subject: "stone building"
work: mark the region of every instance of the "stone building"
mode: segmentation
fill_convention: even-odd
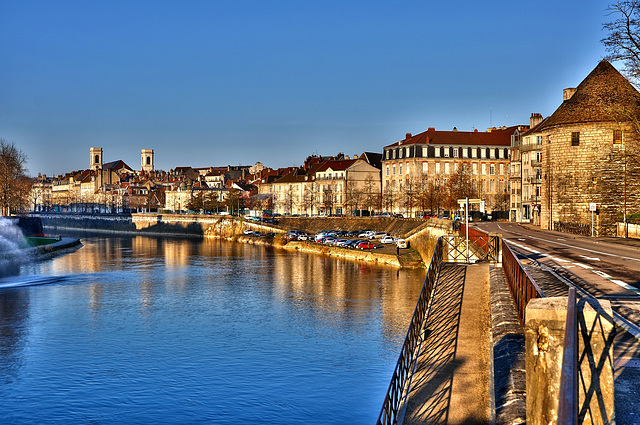
[[[415,135],[407,133],[405,139],[384,147],[382,161],[382,182],[383,204],[386,211],[408,215],[413,215],[418,208],[413,211],[407,195],[414,192],[413,187],[420,187],[424,181],[436,182],[436,186],[431,186],[430,191],[440,191],[457,172],[460,167],[466,167],[469,171],[473,194],[484,200],[488,210],[508,211],[508,181],[510,150],[514,133],[529,128],[524,125],[489,129],[485,132],[475,131],[471,132],[457,131],[437,131],[432,127],[422,133]],[[439,208],[429,208],[436,214]],[[501,205],[503,198],[505,205]]]
[[[565,89],[564,101],[546,121],[540,130],[543,136],[542,159],[542,195],[541,228],[591,234],[591,224],[593,218],[595,235],[615,235],[616,222],[623,221],[623,215],[640,211],[640,181],[638,159],[638,124],[640,117],[640,93],[607,61],[603,60],[595,68],[575,89]],[[595,204],[597,211],[590,211],[591,204]]]

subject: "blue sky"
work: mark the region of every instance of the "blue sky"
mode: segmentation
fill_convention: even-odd
[[[177,166],[196,167],[262,163],[273,168],[300,164],[308,154],[352,154],[377,150],[404,137],[406,132],[419,133],[432,126],[442,130],[485,130],[490,126],[528,124],[532,111],[550,115],[561,102],[563,88],[577,86],[605,54],[601,41],[608,2],[585,0],[523,2],[519,1],[293,1],[215,1],[0,1],[0,135],[27,153],[29,173],[53,175],[89,167],[89,147],[103,147],[105,162],[120,159],[139,170],[141,149],[155,149],[156,168],[168,170]]]

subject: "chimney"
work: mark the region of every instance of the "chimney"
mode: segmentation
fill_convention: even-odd
[[[566,101],[568,101],[575,93],[577,89],[575,88],[567,88],[563,90],[563,102]]]
[[[407,132],[406,135],[405,140],[407,140],[411,138],[412,137],[412,133]]]
[[[457,127],[454,126],[452,131],[455,132],[459,131],[458,130]]]
[[[541,114],[539,113],[532,113],[530,117],[530,126],[531,130],[533,128],[542,122],[543,118]]]
[[[428,130],[426,131],[435,131],[435,127],[428,127]]]

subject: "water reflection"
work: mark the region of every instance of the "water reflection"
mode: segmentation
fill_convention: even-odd
[[[85,411],[83,418],[146,423],[192,422],[215,415],[218,423],[256,422],[270,423],[371,423],[376,417],[424,278],[424,271],[407,271],[315,255],[210,239],[96,236],[82,234],[83,248],[66,256],[22,267],[18,281],[56,277],[54,284],[0,290],[1,345],[0,372],[5,378],[0,383],[0,422],[41,422],[48,415],[69,422],[78,422],[77,411]],[[118,420],[111,410],[119,402]],[[22,385],[12,386],[7,379],[19,380]],[[58,404],[75,406],[60,412]],[[18,416],[2,416],[7,410]],[[137,406],[145,406],[143,414]]]

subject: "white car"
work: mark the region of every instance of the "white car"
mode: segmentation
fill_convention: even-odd
[[[387,234],[386,232],[375,232],[368,238],[371,239],[380,239],[388,235]]]
[[[394,243],[394,238],[388,235],[383,237],[382,238],[380,242],[384,244],[390,244]]]
[[[407,248],[407,244],[405,240],[406,239],[398,238],[395,241],[395,242],[399,249],[400,248]]]

